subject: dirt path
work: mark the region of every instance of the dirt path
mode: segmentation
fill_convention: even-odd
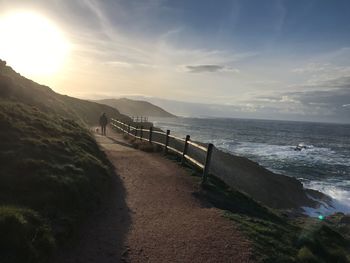
[[[198,185],[192,177],[176,163],[166,159],[159,154],[151,154],[130,148],[123,139],[121,135],[109,132],[108,138],[96,135],[97,140],[115,166],[119,178],[116,182],[116,189],[126,193],[117,193],[113,198],[119,198],[123,195],[126,203],[114,199],[107,207],[101,215],[97,215],[93,224],[88,223],[87,232],[78,248],[74,249],[62,262],[250,262],[251,250],[250,244],[237,229],[233,222],[223,217],[222,211],[201,202],[192,194],[198,190]]]

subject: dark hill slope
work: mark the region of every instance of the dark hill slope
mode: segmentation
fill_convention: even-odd
[[[118,99],[107,99],[96,101],[99,103],[105,104],[115,108],[120,112],[129,116],[139,116],[162,117],[176,117],[176,116],[155,105],[145,101],[133,100],[125,98],[122,98]]]
[[[52,262],[51,258],[56,246],[67,242],[73,235],[90,212],[98,207],[110,191],[113,169],[109,162],[86,127],[96,123],[101,112],[105,112],[111,117],[115,117],[129,119],[110,107],[61,95],[54,92],[49,88],[38,84],[20,75],[7,66],[5,62],[0,61],[0,231],[0,263],[9,263],[26,262],[31,263]]]
[[[79,99],[59,94],[53,91],[53,90],[46,86],[38,84],[22,76],[16,72],[3,61],[0,60],[0,98],[17,102],[18,101],[26,104],[35,106],[45,113],[55,113],[67,118],[77,120],[87,125],[94,125],[98,123],[98,119],[102,112],[106,112],[107,116],[112,117],[116,117],[120,119],[128,120],[129,118],[119,113],[119,111],[112,107],[105,105],[89,101]]]
[[[56,245],[66,241],[72,234],[91,209],[96,208],[103,195],[107,191],[110,184],[112,170],[107,159],[99,149],[95,141],[86,129],[74,121],[57,115],[41,112],[38,108],[20,103],[4,101],[0,99],[0,232],[0,248],[1,262],[9,263],[16,262],[47,262]]]

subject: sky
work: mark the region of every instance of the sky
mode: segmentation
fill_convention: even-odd
[[[64,53],[64,62],[60,61],[60,68],[51,74],[29,73],[24,75],[48,86],[60,93],[87,99],[97,99],[127,96],[137,96],[145,98],[155,98],[215,105],[223,108],[211,115],[218,115],[230,106],[241,116],[318,121],[350,122],[350,0],[222,0],[218,1],[204,0],[72,0],[0,0],[0,15],[19,12],[34,12],[48,19],[64,37],[67,48]],[[40,41],[44,42],[49,38],[44,36]],[[0,56],[6,56],[6,52],[0,52]]]

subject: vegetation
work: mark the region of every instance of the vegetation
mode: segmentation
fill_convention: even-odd
[[[92,209],[98,206],[104,194],[108,192],[112,168],[104,154],[100,150],[86,127],[97,124],[100,114],[105,111],[109,117],[116,117],[126,121],[131,119],[122,115],[114,108],[104,105],[57,94],[48,87],[38,84],[20,75],[0,59],[0,164],[0,247],[1,262],[46,262],[57,246],[71,238],[76,230],[79,223],[88,213]]]
[[[0,254],[4,255],[1,262],[45,262],[55,246],[71,237],[79,222],[90,210],[98,205],[104,193],[108,188],[111,172],[110,164],[88,131],[74,121],[57,115],[44,113],[35,107],[2,100],[0,104],[0,169]]]
[[[225,210],[225,216],[231,220],[235,221],[239,227],[249,238],[252,241],[254,249],[254,257],[257,262],[341,262],[350,262],[350,226],[340,222],[344,215],[340,215],[327,217],[324,221],[316,218],[302,217],[289,218],[282,215],[280,211],[270,209],[258,203],[245,194],[230,188],[218,178],[211,176],[208,183],[204,188],[201,194],[214,205]]]

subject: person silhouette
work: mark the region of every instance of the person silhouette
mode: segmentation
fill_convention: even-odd
[[[103,113],[101,114],[103,115],[101,115],[99,120],[101,128],[101,133],[102,135],[106,135],[106,127],[108,123],[108,119],[105,112]]]

